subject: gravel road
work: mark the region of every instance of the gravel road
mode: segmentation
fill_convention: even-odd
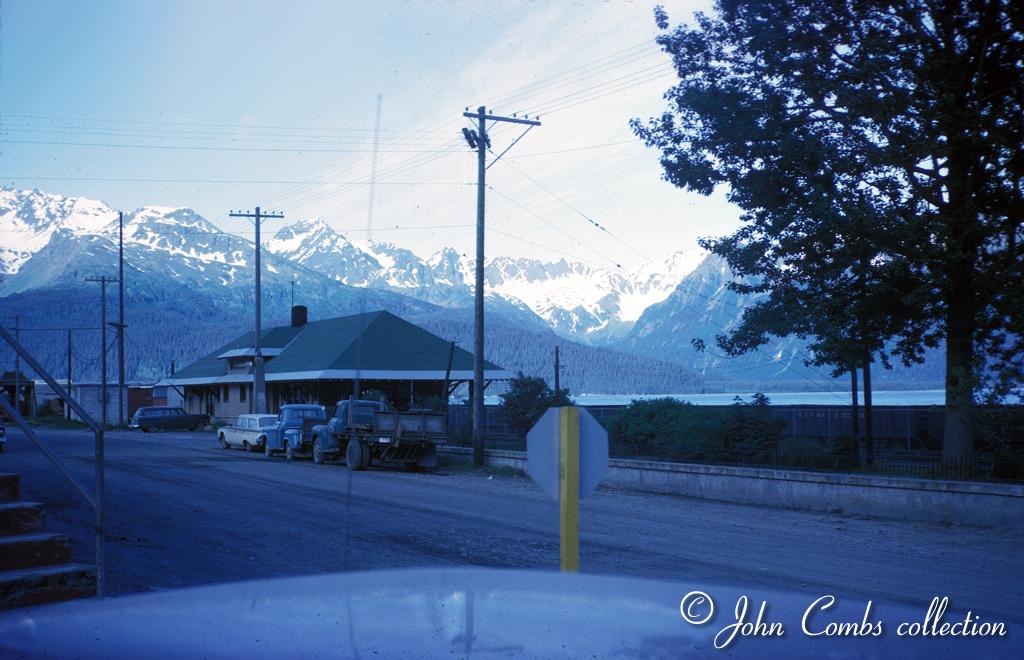
[[[416,566],[479,566],[558,569],[558,506],[526,477],[448,466],[428,475],[377,468],[351,475],[342,465],[318,465],[217,448],[214,433],[114,433],[107,434],[106,459],[108,593],[116,594],[267,577]],[[929,525],[740,505],[602,488],[581,504],[581,568],[586,572],[635,576],[696,585],[725,584],[747,589],[768,588],[922,604],[939,594],[949,596],[953,606],[1023,620],[1024,527],[992,528]],[[22,497],[46,503],[49,529],[73,536],[79,561],[93,561],[92,511],[70,485],[18,429],[9,429],[9,444],[0,457],[0,470],[22,473]],[[91,486],[93,442],[90,432],[42,429],[40,433],[81,479]]]

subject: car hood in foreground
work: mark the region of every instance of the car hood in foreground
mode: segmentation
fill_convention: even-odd
[[[208,657],[509,658],[677,658],[700,657],[856,658],[867,657],[926,658],[969,657],[973,659],[1020,657],[1021,622],[1005,621],[1009,634],[1001,638],[902,637],[896,634],[900,622],[922,622],[929,602],[912,605],[874,601],[865,618],[866,599],[838,596],[838,604],[811,617],[812,633],[832,622],[882,621],[885,632],[880,636],[809,637],[801,629],[801,617],[820,594],[739,589],[720,585],[675,583],[604,576],[490,569],[409,569],[254,581],[59,604],[3,613],[0,617],[0,655],[7,657]],[[762,600],[768,602],[765,621],[782,623],[783,636],[736,637],[722,652],[715,649],[715,636],[736,620],[736,602],[742,594],[750,597],[749,621],[754,622]],[[681,615],[681,600],[695,590],[706,593],[715,603],[714,615],[704,624],[688,624]],[[944,621],[962,621],[969,604],[953,603]],[[707,603],[691,603],[687,614],[696,620],[704,617]]]

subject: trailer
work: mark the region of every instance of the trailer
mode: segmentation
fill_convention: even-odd
[[[343,400],[338,403],[335,415],[326,424],[312,428],[312,451],[314,463],[337,459],[344,455],[348,469],[354,471],[364,470],[375,460],[382,464],[401,464],[411,469],[434,468],[437,464],[437,444],[446,441],[446,420],[443,414],[426,411],[397,412],[392,410],[383,402],[360,400]]]

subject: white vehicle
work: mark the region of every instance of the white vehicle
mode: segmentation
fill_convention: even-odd
[[[237,417],[233,424],[221,428],[218,432],[218,438],[221,445],[225,450],[234,447],[240,447],[247,451],[258,451],[265,445],[267,430],[276,426],[278,419],[276,415],[264,414],[245,414]]]

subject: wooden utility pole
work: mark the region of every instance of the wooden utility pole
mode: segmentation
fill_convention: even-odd
[[[125,352],[125,303],[124,275],[123,214],[119,211],[119,276],[117,281],[119,288],[119,319],[116,325],[118,332],[118,357],[119,365],[118,388],[118,424],[124,426],[126,411]]]
[[[13,402],[15,410],[20,414],[24,412],[20,406],[20,363],[20,354],[16,352],[16,361],[14,379],[14,400]],[[20,342],[20,315],[15,315],[15,337],[18,342]]]
[[[261,349],[261,246],[260,231],[262,219],[280,219],[284,217],[283,213],[276,213],[264,212],[257,206],[254,213],[246,212],[230,212],[229,217],[241,217],[254,220],[255,232],[255,321],[253,367],[253,400],[254,412],[258,414],[267,413],[263,357]]]
[[[463,128],[463,134],[470,147],[477,150],[478,173],[475,288],[474,303],[474,373],[472,393],[473,458],[474,466],[479,467],[484,464],[483,435],[485,415],[484,402],[484,315],[485,203],[486,171],[489,166],[486,161],[486,154],[490,144],[486,121],[523,124],[529,127],[491,162],[496,162],[533,127],[541,125],[539,121],[527,118],[505,117],[487,113],[485,106],[480,106],[475,114],[466,109],[463,116],[477,121],[477,131]]]
[[[554,387],[556,394],[560,389],[560,359],[559,348],[557,345],[555,348],[554,373]]]
[[[67,329],[67,392],[70,397],[72,388],[72,329]],[[66,417],[69,421],[71,418],[71,406],[64,402]]]
[[[107,285],[119,281],[115,278],[109,278],[105,276],[98,277],[88,277],[85,281],[92,282],[99,282],[101,286],[101,320],[100,329],[101,335],[100,339],[101,365],[101,389],[100,400],[102,412],[101,419],[101,428],[105,429],[108,423],[108,409],[107,374],[108,370],[107,359],[106,332],[107,325],[106,316],[106,289]]]

